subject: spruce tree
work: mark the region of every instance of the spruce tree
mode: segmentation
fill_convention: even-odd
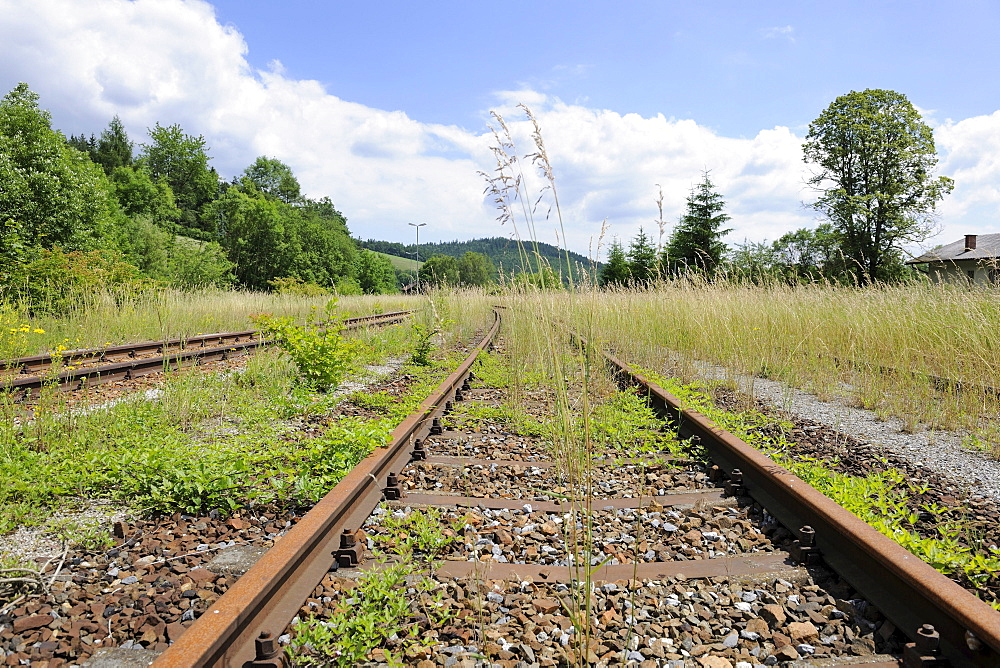
[[[601,287],[618,286],[624,285],[628,282],[630,275],[627,258],[623,247],[619,240],[615,238],[612,243],[608,253],[608,260],[601,269],[599,276],[599,283]]]
[[[632,282],[637,286],[646,286],[656,277],[657,269],[657,253],[650,236],[640,227],[639,233],[633,238],[627,254],[628,264]]]
[[[664,253],[666,264],[672,272],[685,273],[694,269],[711,275],[720,262],[727,249],[721,238],[732,230],[720,228],[731,218],[724,211],[725,203],[722,195],[717,192],[709,177],[709,173],[705,170],[702,182],[693,188],[687,199],[686,211],[681,217],[671,236]]]

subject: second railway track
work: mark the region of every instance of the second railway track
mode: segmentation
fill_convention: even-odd
[[[211,361],[225,360],[244,354],[271,343],[256,330],[208,334],[162,341],[144,342],[99,348],[66,351],[58,355],[46,354],[0,361],[0,369],[6,373],[0,376],[0,391],[6,391],[22,401],[36,396],[44,385],[54,384],[64,391],[72,391],[114,381],[127,380],[158,372]],[[346,329],[400,322],[411,315],[412,311],[401,311],[345,319],[342,326]]]

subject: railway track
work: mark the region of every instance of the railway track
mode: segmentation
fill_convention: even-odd
[[[1000,666],[1000,614],[735,437],[723,431],[609,354],[606,358],[622,388],[642,395],[685,436],[706,449],[713,463],[705,465],[670,457],[633,457],[629,453],[606,451],[584,463],[563,452],[559,458],[535,436],[519,435],[466,404],[496,409],[504,388],[470,386],[469,378],[477,358],[496,334],[500,319],[481,344],[394,433],[390,445],[367,458],[293,527],[160,655],[155,666],[282,666],[281,638],[292,619],[314,614],[350,616],[362,573],[386,572],[396,564],[412,564],[414,536],[433,537],[415,553],[428,564],[405,581],[415,596],[401,613],[405,630],[366,656],[379,662],[387,648],[414,665],[673,665],[736,666],[823,659],[839,665]]]
[[[37,395],[42,387],[54,383],[63,391],[72,391],[114,381],[128,380],[152,373],[176,369],[193,364],[230,359],[269,344],[269,340],[261,338],[259,330],[246,330],[235,332],[209,334],[163,341],[145,342],[100,348],[67,351],[57,355],[46,354],[0,361],[0,370],[4,370],[5,375],[0,375],[0,389],[8,392],[21,402]],[[413,311],[401,311],[344,319],[344,329],[399,322],[409,316]]]

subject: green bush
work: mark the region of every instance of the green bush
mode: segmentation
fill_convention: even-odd
[[[303,325],[296,325],[293,317],[276,317],[268,315],[257,315],[252,319],[261,329],[264,336],[274,338],[278,344],[291,358],[298,369],[301,378],[309,387],[319,390],[334,389],[354,368],[360,342],[347,339],[342,336],[343,323],[332,315],[337,300],[331,300],[326,309],[328,316],[322,326],[312,318]]]
[[[331,291],[313,282],[307,282],[295,277],[278,277],[267,281],[275,293],[307,297],[325,296],[331,294]]]
[[[34,314],[41,313],[59,315],[66,313],[86,299],[88,295],[101,290],[109,290],[123,296],[136,294],[155,288],[157,283],[144,277],[136,266],[127,262],[122,254],[116,251],[106,250],[64,252],[59,249],[47,250],[39,248],[28,261],[14,266],[5,274],[0,275],[0,280],[10,300],[22,304]]]

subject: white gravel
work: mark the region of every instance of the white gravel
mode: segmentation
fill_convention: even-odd
[[[846,394],[833,401],[822,401],[814,395],[776,381],[743,375],[726,368],[699,362],[695,364],[699,376],[707,380],[722,380],[735,383],[740,391],[793,415],[824,424],[859,441],[878,445],[916,466],[922,466],[938,473],[952,482],[957,490],[966,490],[971,496],[980,496],[1000,501],[1000,463],[984,454],[962,445],[969,434],[942,430],[925,430],[909,433],[903,432],[903,421],[893,418],[883,419],[871,411],[849,405]]]

